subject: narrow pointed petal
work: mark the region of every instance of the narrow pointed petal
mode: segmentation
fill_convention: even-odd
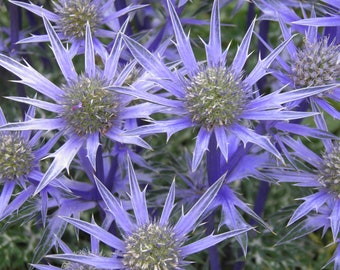
[[[137,224],[139,227],[149,223],[149,216],[147,206],[146,198],[145,194],[145,190],[141,191],[139,187],[137,178],[135,174],[131,160],[129,156],[128,156],[127,160],[128,164],[128,174],[130,189],[130,198],[135,216]]]
[[[50,22],[44,17],[43,18],[45,27],[48,35],[50,39],[51,45],[54,55],[63,74],[65,78],[68,82],[72,81],[76,81],[77,77],[77,74],[73,65],[70,54],[64,47],[58,36],[52,26]]]
[[[32,4],[27,3],[20,1],[8,1],[16,5],[26,9],[35,14],[41,17],[45,17],[49,20],[54,22],[58,20],[59,20],[59,16],[52,12],[45,9],[45,8]]]
[[[45,265],[33,264],[29,264],[32,266],[36,269],[41,270],[61,270],[61,268],[50,265]]]
[[[338,235],[340,228],[340,200],[336,200],[332,210],[331,214],[329,218],[330,218],[331,227],[332,229],[333,239],[335,242],[338,237]]]
[[[199,131],[197,136],[194,150],[193,155],[192,167],[192,171],[196,171],[202,159],[204,154],[208,149],[209,142],[211,137],[212,133],[206,130],[205,128],[201,127]]]
[[[259,59],[256,65],[249,75],[245,78],[244,82],[249,85],[253,85],[260,79],[268,73],[268,69],[271,64],[283,50],[286,46],[292,40],[294,36],[291,37],[291,38],[287,40],[282,43],[276,48],[266,57],[263,59]]]
[[[150,145],[138,136],[131,136],[127,135],[124,133],[118,133],[118,131],[117,130],[109,129],[105,134],[107,137],[114,141],[116,141],[122,143],[138,145],[139,146],[148,149],[152,149]]]
[[[332,26],[336,27],[340,25],[340,16],[330,16],[332,17],[328,17],[312,18],[304,19],[293,22],[293,24],[305,25],[310,26]]]
[[[138,90],[140,89],[135,89],[131,90],[131,88],[123,87],[113,87],[112,89],[116,92],[123,94],[130,95],[137,98],[147,100],[145,101],[153,102],[160,105],[164,105],[164,106],[177,108],[181,106],[183,103],[182,101],[172,100],[163,97],[159,95],[150,94],[150,93],[143,91]]]
[[[17,44],[26,44],[33,43],[48,42],[50,41],[49,36],[47,34],[43,35],[36,35],[32,34],[30,37],[24,38],[17,42]]]
[[[19,82],[31,87],[44,95],[53,99],[54,100],[59,100],[64,93],[61,89],[47,79],[33,68],[27,64],[26,66],[16,61],[5,55],[0,54],[0,65],[23,80]]]
[[[332,117],[335,119],[340,120],[340,112],[336,109],[330,104],[326,100],[318,98],[319,99],[316,99],[318,105],[326,112]]]
[[[215,127],[214,130],[215,135],[217,144],[225,160],[228,161],[229,147],[229,142],[228,138],[229,136],[226,131],[224,127]]]
[[[99,192],[106,205],[113,216],[114,216],[116,221],[118,225],[127,235],[132,233],[135,227],[132,223],[130,219],[128,214],[123,207],[107,188],[100,182],[100,180],[95,177],[95,181]]]
[[[239,125],[235,125],[232,127],[230,127],[230,131],[240,138],[240,141],[241,139],[244,145],[245,145],[249,142],[259,146],[273,154],[282,161],[282,157],[279,152],[270,141],[268,137],[260,135],[249,129],[245,127]]]
[[[291,120],[304,118],[314,116],[320,113],[315,112],[303,112],[295,111],[275,110],[270,110],[266,111],[250,111],[248,112],[246,111],[242,113],[242,118],[244,119],[257,120],[282,120],[286,121]]]
[[[105,65],[104,70],[104,77],[107,78],[114,78],[114,77],[116,73],[119,61],[119,58],[122,51],[122,38],[121,34],[118,34],[116,37],[114,44],[108,57],[106,61],[107,64]]]
[[[91,164],[93,169],[96,170],[96,163],[97,151],[100,144],[99,140],[99,136],[98,132],[97,132],[88,136],[86,143],[87,156]]]
[[[160,227],[161,226],[166,226],[168,225],[170,216],[174,206],[175,192],[175,181],[173,181],[167,196],[159,222]]]
[[[117,258],[115,257],[103,257],[92,255],[67,254],[57,254],[55,255],[49,255],[45,257],[49,258],[65,260],[66,260],[83,264],[85,264],[96,267],[96,269],[123,269],[125,268],[121,261]]]
[[[124,35],[123,38],[125,43],[131,52],[132,54],[140,64],[142,66],[147,70],[153,74],[155,76],[159,78],[170,78],[174,77],[168,68],[161,62],[159,58],[158,58],[141,45],[132,39]]]
[[[87,22],[86,26],[85,45],[85,72],[90,78],[94,78],[95,76],[95,60],[94,49],[91,31],[89,23]]]
[[[18,210],[32,195],[34,191],[35,187],[35,186],[32,185],[30,186],[18,194],[16,196],[7,206],[6,209],[5,208],[3,212],[0,212],[0,221],[4,220],[6,218],[12,214],[13,212]]]
[[[282,34],[284,39],[287,40],[291,37],[291,32],[289,28],[287,26],[285,22],[284,23],[282,19],[279,15],[279,18],[278,18]],[[287,50],[290,55],[291,59],[295,59],[296,55],[296,48],[293,42],[289,42],[291,43],[287,44]]]
[[[331,133],[324,130],[312,128],[307,126],[292,123],[286,122],[277,122],[275,125],[276,128],[282,131],[290,132],[302,136],[307,137],[311,137],[323,139],[337,139],[338,137]]]
[[[16,182],[14,181],[6,181],[3,186],[2,189],[0,197],[0,216],[1,218],[4,214],[4,211],[8,205],[9,199],[10,201],[15,185],[16,187]]]
[[[96,224],[86,222],[78,219],[67,217],[61,217],[62,219],[78,228],[79,229],[95,237],[102,242],[115,249],[117,249],[120,251],[124,251],[125,249],[125,244],[123,241],[107,231]]]
[[[253,20],[253,21],[245,35],[237,51],[237,53],[233,61],[232,66],[233,71],[235,71],[235,74],[241,74],[241,72],[248,57],[248,53],[251,39],[254,29],[255,23],[256,20]]]
[[[188,118],[183,117],[183,118],[176,119],[163,121],[158,121],[153,124],[141,126],[134,129],[126,132],[126,134],[131,135],[147,135],[161,133],[167,133],[167,140],[168,142],[171,137],[171,136],[177,132],[192,126],[191,120]]]
[[[12,96],[8,97],[5,97],[8,99],[27,104],[43,109],[51,112],[60,113],[62,110],[63,109],[61,105],[56,104],[40,100],[26,97],[19,97]]]
[[[209,42],[207,46],[206,44],[206,53],[209,66],[212,66],[217,67],[217,66],[221,65],[222,54],[221,41],[220,17],[219,11],[220,9],[219,4],[219,0],[215,0],[213,5],[210,24],[210,31]]]
[[[181,254],[184,258],[185,257],[190,255],[201,251],[219,243],[229,238],[234,237],[238,235],[246,232],[252,229],[251,227],[248,228],[242,229],[238,229],[216,235],[210,235],[194,242],[185,246],[181,247]]]
[[[314,210],[318,211],[319,208],[328,200],[330,195],[325,191],[320,191],[320,192],[313,194],[303,198],[306,201],[300,205],[295,211],[288,223],[288,226],[292,224],[301,218],[307,215],[310,211]]]
[[[218,198],[222,207],[222,214],[223,212],[222,218],[220,222],[220,226],[225,224],[229,229],[233,230],[245,228],[249,227],[242,216],[239,212],[235,205],[237,202],[237,198],[233,191],[225,184],[221,189],[220,195]],[[247,250],[248,242],[248,238],[247,234],[242,234],[235,236],[236,240],[240,245],[244,254],[246,254]]]
[[[134,119],[139,118],[146,119],[150,119],[150,115],[157,112],[163,112],[167,109],[164,106],[151,103],[147,102],[131,106],[124,108],[124,110],[119,115],[121,119]]]
[[[194,228],[195,224],[204,212],[209,206],[212,201],[213,201],[225,180],[225,175],[224,175],[214,183],[202,196],[190,210],[186,214],[182,215],[174,227],[174,231],[179,238],[183,237]]]
[[[65,124],[62,119],[32,119],[32,120],[21,122],[13,123],[9,123],[4,125],[0,127],[0,130],[16,131],[17,130],[49,130],[60,129],[64,128]]]
[[[307,219],[300,222],[295,226],[293,226],[291,230],[281,239],[275,244],[277,245],[281,245],[290,243],[290,244],[295,240],[301,238],[301,237],[309,235],[313,232],[320,229],[321,228],[326,224],[328,223],[328,218],[323,215],[319,215],[321,216],[316,216],[312,218],[307,218]]]
[[[323,160],[316,154],[302,143],[300,140],[298,141],[289,136],[286,136],[281,138],[283,142],[287,145],[292,149],[295,149],[295,155],[299,156],[300,157],[316,168],[320,167],[318,166],[323,163]]]
[[[53,161],[46,172],[43,178],[37,187],[34,195],[38,194],[38,193],[52,181],[65,169],[69,170],[68,169],[70,164],[79,150],[82,146],[84,142],[83,138],[78,137],[74,136],[69,139],[54,153],[48,157],[54,157]]]
[[[5,116],[1,107],[0,108],[0,126],[2,126],[6,124],[7,122]]]
[[[188,36],[187,37],[182,27],[181,22],[171,1],[167,0],[167,3],[169,12],[177,42],[176,46],[178,50],[179,55],[180,55],[182,60],[185,67],[189,73],[189,74],[194,75],[198,70],[198,65],[195,58],[192,48],[190,44],[190,40]]]
[[[330,91],[339,86],[340,85],[334,84],[329,84],[331,85],[317,86],[302,88],[294,90],[288,92],[280,93],[277,98],[278,98],[279,102],[284,103],[285,103],[313,96],[315,96],[322,93]]]

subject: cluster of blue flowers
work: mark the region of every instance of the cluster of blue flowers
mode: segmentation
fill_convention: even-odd
[[[165,270],[186,269],[196,264],[190,255],[208,249],[210,270],[225,269],[220,259],[219,243],[231,240],[245,257],[248,250],[248,239],[263,229],[271,232],[271,228],[261,217],[270,186],[274,184],[291,183],[309,191],[288,218],[292,230],[278,242],[284,244],[319,230],[332,235],[332,245],[337,246],[325,267],[340,269],[340,148],[336,131],[339,127],[340,75],[340,1],[257,0],[249,1],[216,0],[198,3],[182,0],[145,1],[83,0],[56,0],[52,1],[9,1],[5,6],[10,12],[10,28],[3,28],[0,43],[0,65],[3,69],[2,82],[14,79],[18,90],[17,95],[7,96],[7,104],[20,104],[21,113],[8,106],[0,108],[0,221],[17,225],[33,221],[41,228],[41,237],[29,266],[33,269],[90,269]],[[247,10],[247,28],[239,40],[225,40],[225,33],[239,25],[224,25],[221,21],[221,11],[230,6],[236,19],[240,11]],[[234,187],[246,178],[248,183],[259,182],[259,193],[253,209]],[[75,250],[65,235],[71,227],[74,239],[88,234],[88,248]],[[193,36],[189,29],[203,29],[208,25],[208,36]],[[25,13],[27,18],[24,30],[19,24],[18,15]],[[269,23],[274,27],[279,39],[270,39]],[[184,17],[185,11],[201,6],[191,17]],[[311,149],[310,138],[321,147]],[[184,171],[174,170],[176,161]],[[162,179],[167,174],[175,180]],[[243,263],[233,269],[244,269]],[[181,141],[181,134],[187,138]]]

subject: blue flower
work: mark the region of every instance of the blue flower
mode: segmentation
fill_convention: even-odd
[[[25,130],[21,131],[0,131],[0,184],[2,187],[0,198],[0,220],[4,219],[20,208],[33,194],[36,187],[44,176],[38,165],[41,158],[43,158],[54,144],[56,140],[54,139],[50,141],[40,148],[37,146],[42,133],[38,132],[34,133],[29,130]],[[29,121],[30,118],[34,116],[35,111],[34,107],[30,107],[26,115],[25,121]],[[53,187],[63,188],[62,182],[57,178],[49,191],[53,193]],[[0,109],[0,125],[4,125],[7,123],[1,107]],[[42,191],[42,200],[41,205],[47,205],[47,197],[45,197],[47,190]],[[21,190],[12,201],[10,201],[13,196],[16,187],[20,187]]]
[[[212,12],[209,44],[204,44],[207,58],[205,62],[197,62],[188,38],[184,32],[179,19],[170,1],[168,1],[169,11],[176,39],[176,45],[183,67],[173,71],[169,68],[155,55],[151,53],[142,46],[127,36],[123,37],[128,48],[141,65],[154,76],[153,80],[175,97],[174,99],[167,99],[162,96],[152,96],[141,93],[135,93],[134,95],[152,102],[168,106],[167,113],[178,115],[178,118],[160,121],[154,121],[151,125],[147,125],[137,129],[130,134],[153,134],[159,132],[167,132],[168,138],[173,134],[188,127],[196,127],[198,131],[192,164],[194,171],[202,159],[212,136],[216,137],[217,145],[225,159],[228,159],[228,137],[237,136],[244,144],[251,143],[259,146],[281,159],[281,156],[268,137],[257,133],[252,129],[250,121],[271,120],[288,120],[306,117],[314,114],[303,112],[286,111],[282,104],[325,91],[323,87],[317,87],[307,91],[303,89],[291,92],[282,93],[282,88],[268,95],[260,96],[256,89],[256,83],[267,74],[270,65],[289,42],[284,42],[263,59],[259,59],[253,70],[246,76],[243,69],[247,59],[251,38],[255,24],[254,20],[244,37],[241,44],[231,65],[226,66],[226,58],[229,48],[222,52],[219,11],[219,1],[215,1]]]
[[[86,148],[88,158],[92,167],[96,169],[96,154],[102,137],[106,137],[114,142],[133,144],[146,148],[151,147],[138,136],[123,135],[124,121],[131,119],[135,122],[137,118],[148,118],[150,114],[158,110],[161,106],[144,103],[127,107],[133,99],[131,96],[117,93],[110,89],[116,85],[122,85],[132,69],[133,63],[127,66],[121,73],[117,74],[118,61],[122,48],[121,35],[117,35],[113,48],[109,56],[103,60],[105,69],[101,70],[95,63],[95,54],[89,26],[87,24],[85,42],[85,73],[78,75],[75,70],[69,51],[65,49],[49,21],[44,19],[45,26],[51,41],[52,49],[66,82],[65,84],[59,87],[54,84],[28,65],[24,65],[4,55],[0,55],[0,65],[4,67],[22,79],[20,82],[29,86],[55,102],[46,101],[25,97],[11,97],[12,100],[26,103],[48,111],[57,116],[50,119],[33,119],[19,123],[12,123],[2,126],[0,130],[58,130],[64,135],[66,142],[48,157],[55,157],[37,188],[36,193],[50,183],[64,168],[68,168],[72,160],[82,147]],[[142,91],[142,85],[138,84],[140,91]],[[128,127],[133,125],[130,120]]]
[[[340,228],[340,218],[338,214],[340,207],[340,191],[339,187],[340,179],[339,177],[340,173],[339,169],[340,159],[340,145],[338,141],[333,142],[329,139],[322,140],[325,148],[324,153],[320,156],[316,154],[304,145],[301,141],[290,138],[288,143],[293,152],[290,154],[295,157],[295,168],[278,168],[271,172],[268,172],[268,175],[277,179],[281,182],[288,182],[295,183],[296,186],[314,188],[316,192],[300,199],[304,201],[294,212],[287,225],[292,225],[304,217],[308,218],[301,223],[299,232],[303,236],[305,231],[311,232],[320,228],[323,228],[325,232],[330,227],[335,241],[337,239]],[[303,171],[299,165],[303,163],[302,162],[306,164]]]
[[[212,234],[201,239],[192,241],[188,234],[198,226],[201,217],[212,202],[223,184],[224,179],[222,178],[209,188],[186,214],[182,213],[178,221],[174,225],[170,220],[174,208],[175,190],[175,183],[172,184],[165,202],[161,217],[157,220],[151,220],[149,215],[144,189],[143,191],[139,188],[137,179],[130,160],[128,160],[128,170],[130,189],[130,202],[132,207],[134,219],[124,207],[121,201],[117,200],[105,186],[98,179],[97,186],[105,204],[108,213],[107,218],[113,217],[119,229],[122,239],[121,239],[94,223],[89,223],[78,219],[66,217],[61,217],[66,221],[78,228],[88,233],[93,237],[104,243],[115,250],[112,257],[103,257],[97,254],[91,254],[87,255],[71,253],[46,256],[49,258],[60,259],[92,266],[98,269],[147,269],[181,269],[190,262],[185,261],[186,257],[205,249],[226,239],[240,234],[249,230],[250,228],[246,228],[227,232],[216,235]],[[53,267],[41,267],[37,269],[58,269]]]
[[[289,58],[285,62],[282,58],[278,59],[279,67],[274,70],[272,74],[284,85],[289,85],[291,89],[296,89],[303,88],[311,90],[318,86],[328,88],[322,93],[312,95],[303,99],[295,101],[287,105],[289,107],[295,107],[299,105],[301,108],[306,110],[310,107],[312,111],[319,112],[323,110],[336,119],[340,119],[340,113],[332,105],[328,100],[333,100],[336,102],[340,100],[339,76],[340,74],[339,64],[340,54],[340,47],[335,43],[335,39],[330,39],[323,30],[321,37],[318,33],[318,28],[310,26],[306,30],[303,39],[304,43],[302,48],[298,48],[292,41],[287,47]],[[290,40],[292,37],[292,29],[288,27],[285,23],[279,20],[282,33],[285,40]],[[319,114],[315,116],[317,127],[324,130],[326,125]]]
[[[86,33],[86,23],[90,25],[95,51],[103,57],[107,55],[106,49],[105,48],[98,38],[113,38],[120,29],[119,17],[127,14],[132,11],[142,8],[145,5],[132,5],[120,10],[116,11],[113,0],[59,0],[53,2],[54,8],[54,12],[48,10],[32,3],[27,3],[20,1],[12,1],[10,2],[28,10],[39,16],[44,17],[55,24],[55,28],[61,40],[66,40],[71,43],[70,51],[71,55],[79,53],[83,50]],[[45,42],[49,41],[48,35],[44,35],[40,36],[33,36],[20,41],[24,43],[29,42]]]

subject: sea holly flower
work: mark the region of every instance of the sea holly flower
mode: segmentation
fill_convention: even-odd
[[[61,218],[78,228],[90,234],[90,235],[114,249],[115,251],[112,257],[103,257],[97,254],[84,255],[71,253],[46,256],[49,258],[66,260],[94,267],[97,269],[181,269],[190,262],[185,261],[186,257],[205,249],[226,239],[241,234],[251,228],[240,229],[219,234],[212,234],[198,240],[190,241],[189,233],[196,228],[199,223],[201,217],[214,199],[224,182],[223,178],[220,179],[206,191],[190,210],[186,214],[182,213],[178,221],[174,224],[171,223],[174,206],[175,192],[175,183],[172,184],[165,202],[161,217],[157,220],[151,220],[148,211],[145,190],[142,191],[138,185],[138,182],[130,160],[128,160],[128,171],[130,190],[130,200],[133,212],[134,220],[126,210],[118,199],[114,197],[110,191],[98,180],[97,185],[99,191],[103,199],[109,215],[113,216],[122,236],[122,240],[94,223],[89,223],[78,219],[66,217]],[[41,269],[57,269],[55,268],[38,268]]]
[[[338,213],[340,205],[339,175],[340,149],[340,145],[338,141],[333,142],[328,139],[322,140],[325,148],[324,153],[320,156],[315,153],[308,148],[299,140],[287,137],[285,139],[286,143],[293,150],[291,155],[295,157],[296,168],[278,168],[268,171],[267,175],[279,180],[279,182],[290,182],[301,187],[315,188],[317,192],[302,198],[303,202],[294,212],[287,225],[292,225],[304,217],[309,217],[301,223],[300,232],[307,230],[311,232],[323,227],[325,231],[330,227],[335,241],[337,239],[340,228],[340,221]],[[299,165],[302,161],[307,165],[303,171]],[[313,223],[313,218],[320,221]],[[321,219],[321,215],[327,218]]]
[[[102,136],[115,142],[133,144],[146,148],[150,148],[147,143],[137,136],[124,135],[122,130],[126,119],[146,118],[161,106],[144,103],[127,107],[133,98],[123,94],[119,94],[111,90],[112,86],[123,84],[128,75],[129,68],[117,75],[118,60],[122,49],[121,35],[117,35],[114,46],[109,56],[104,59],[104,67],[102,71],[95,63],[95,54],[89,26],[87,24],[85,42],[85,73],[77,75],[69,52],[65,49],[49,21],[44,19],[45,26],[51,41],[52,49],[66,82],[62,86],[58,87],[28,65],[24,65],[4,55],[0,55],[0,64],[23,80],[19,81],[31,87],[54,101],[54,103],[26,97],[11,97],[11,99],[33,105],[56,114],[55,118],[45,119],[33,119],[19,123],[12,123],[2,126],[0,130],[51,130],[56,129],[63,133],[66,141],[56,152],[50,155],[54,159],[37,188],[36,193],[50,183],[64,168],[68,168],[72,160],[82,147],[86,148],[88,158],[92,167],[96,169],[96,155]]]
[[[319,112],[323,110],[336,119],[340,119],[340,113],[326,100],[329,99],[336,101],[340,101],[340,88],[338,88],[340,71],[339,67],[340,47],[336,44],[334,40],[330,40],[328,36],[318,36],[317,27],[309,27],[303,37],[304,43],[303,48],[298,48],[292,41],[287,47],[287,51],[290,59],[285,61],[281,58],[276,59],[281,67],[273,70],[272,74],[276,77],[285,85],[289,84],[292,90],[302,88],[311,89],[318,86],[325,87],[329,86],[329,89],[321,93],[310,96],[292,103],[287,106],[295,106],[300,104],[304,101],[307,101],[306,104],[311,107],[313,111]],[[285,23],[280,20],[280,25],[283,36],[285,40],[291,39],[292,35],[291,29]]]
[[[137,93],[135,95],[146,100],[168,106],[168,114],[178,114],[178,118],[160,121],[154,121],[151,125],[147,125],[137,129],[132,134],[153,134],[159,132],[167,132],[168,138],[173,134],[188,127],[198,127],[198,132],[193,159],[193,169],[195,170],[207,149],[212,136],[216,137],[217,145],[225,159],[228,159],[228,138],[235,135],[245,144],[250,143],[257,145],[281,159],[281,156],[268,137],[259,134],[250,128],[250,121],[271,120],[290,120],[310,116],[314,113],[288,111],[284,109],[284,103],[323,92],[325,88],[319,87],[311,89],[302,89],[291,92],[282,93],[282,89],[261,97],[256,90],[255,84],[268,73],[267,69],[288,43],[289,41],[284,42],[263,59],[259,60],[254,68],[247,76],[243,70],[247,59],[252,34],[254,29],[255,21],[251,24],[240,45],[237,53],[231,65],[226,66],[226,58],[229,48],[222,52],[219,11],[219,1],[214,2],[211,20],[209,43],[205,45],[207,60],[203,62],[197,62],[188,38],[184,32],[179,19],[170,1],[167,1],[176,39],[176,44],[179,55],[184,68],[173,71],[169,68],[156,56],[129,37],[123,36],[126,44],[134,56],[144,68],[154,76],[153,80],[170,93],[175,96],[176,101],[168,99],[168,102],[160,97],[152,97]]]
[[[55,24],[55,28],[61,40],[65,40],[71,43],[70,52],[73,55],[82,51],[85,43],[86,29],[87,22],[90,26],[95,51],[103,57],[105,57],[107,53],[105,48],[98,38],[108,38],[112,39],[115,35],[120,30],[121,26],[118,19],[122,16],[127,14],[132,11],[142,8],[145,5],[132,5],[120,10],[115,9],[114,1],[110,0],[58,0],[53,2],[54,8],[53,12],[32,3],[27,3],[20,1],[10,1],[14,4],[24,8],[39,16],[44,17]],[[37,35],[21,40],[21,42],[49,42],[49,36],[47,35],[36,36]]]
[[[42,147],[37,147],[42,134],[41,132],[34,133],[30,130],[24,130],[20,131],[0,131],[0,184],[2,187],[0,198],[0,220],[2,220],[17,210],[32,196],[36,187],[40,182],[43,176],[39,166],[40,159],[43,158],[54,144],[56,140],[52,139]],[[25,121],[29,121],[30,118],[34,116],[35,111],[33,107],[30,107],[26,115]],[[1,108],[0,109],[0,125],[5,125],[8,124]],[[16,187],[19,187],[23,190],[18,193],[13,201],[10,201],[13,196]],[[56,180],[53,186],[61,188],[64,187],[59,180]],[[47,202],[44,198],[42,204],[46,204]],[[46,194],[46,190],[42,193]]]
[[[339,77],[340,73],[339,59],[340,55],[340,46],[334,44],[334,41],[329,42],[329,38],[325,37],[317,42],[316,41],[312,42],[307,39],[304,40],[304,46],[302,49],[298,49],[296,53],[296,59],[294,59],[292,70],[294,84],[296,88],[308,86],[316,86],[335,83]]]

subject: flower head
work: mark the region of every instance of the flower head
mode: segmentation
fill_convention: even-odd
[[[47,130],[58,129],[64,136],[66,141],[54,154],[50,155],[54,160],[39,185],[36,192],[38,192],[52,181],[63,169],[67,168],[81,148],[86,148],[88,158],[92,167],[96,169],[96,155],[102,137],[121,143],[135,144],[149,149],[149,145],[138,136],[123,135],[125,121],[131,120],[125,128],[132,127],[137,118],[148,118],[150,114],[158,110],[160,106],[146,103],[129,106],[134,97],[113,91],[111,87],[122,85],[132,68],[126,68],[119,75],[117,71],[119,58],[122,48],[121,36],[117,35],[114,46],[110,54],[103,59],[104,65],[103,70],[95,64],[95,53],[89,25],[87,23],[85,42],[85,73],[78,75],[72,62],[72,58],[69,52],[65,49],[49,21],[43,19],[52,45],[53,52],[65,79],[65,83],[59,87],[51,82],[31,67],[23,65],[16,61],[4,55],[0,55],[0,64],[21,78],[23,82],[54,101],[54,103],[31,98],[12,97],[10,99],[30,104],[49,111],[56,116],[50,119],[34,119],[20,123],[5,124],[0,130]],[[139,83],[141,91],[144,87]]]
[[[44,17],[55,24],[55,28],[60,39],[69,41],[71,45],[70,51],[72,55],[82,51],[85,43],[86,31],[86,25],[89,24],[94,44],[95,51],[103,57],[107,55],[106,49],[105,48],[98,38],[105,37],[111,38],[120,30],[121,26],[118,20],[119,17],[127,14],[130,12],[145,7],[142,5],[132,5],[117,11],[114,5],[114,1],[108,0],[57,0],[53,2],[54,8],[53,12],[32,3],[27,3],[20,1],[10,1],[14,4],[26,9],[39,16]],[[34,36],[21,40],[22,43],[33,42],[49,41],[48,35],[43,35],[41,36]]]
[[[130,189],[130,199],[134,217],[134,221],[124,208],[122,202],[118,201],[102,183],[97,180],[97,185],[106,207],[109,212],[113,216],[123,238],[121,239],[95,224],[72,218],[62,217],[65,220],[116,250],[111,258],[103,257],[93,254],[88,255],[70,254],[50,255],[47,257],[67,260],[90,265],[97,268],[112,269],[182,269],[188,263],[184,259],[189,255],[201,251],[230,237],[238,235],[250,229],[249,227],[216,235],[210,235],[190,243],[186,243],[190,240],[189,234],[198,224],[200,218],[215,198],[224,181],[223,177],[209,188],[186,214],[182,214],[178,221],[173,225],[170,220],[174,206],[175,192],[175,184],[173,183],[170,189],[161,215],[158,220],[151,220],[149,216],[145,194],[145,190],[143,191],[139,188],[135,173],[130,160],[128,160],[128,170]]]
[[[16,180],[22,177],[26,176],[31,172],[33,165],[34,158],[33,151],[27,140],[20,135],[20,133],[15,132],[11,132],[7,134],[0,132],[0,182],[7,180]]]
[[[66,37],[73,37],[78,39],[85,38],[85,31],[87,22],[90,26],[91,32],[94,34],[103,23],[104,15],[104,11],[100,6],[100,1],[84,0],[76,0],[72,1],[66,0],[58,0],[60,1],[53,2],[54,6],[54,11],[59,17],[56,23],[56,28]]]
[[[303,202],[294,212],[287,225],[292,225],[304,217],[308,218],[302,222],[301,232],[307,229],[311,232],[320,228],[323,228],[325,232],[330,226],[334,239],[336,239],[340,230],[340,221],[338,213],[340,205],[339,188],[339,169],[340,165],[339,150],[339,142],[332,143],[329,139],[324,139],[325,153],[321,156],[316,154],[305,146],[301,141],[290,139],[288,143],[291,149],[294,149],[293,154],[296,164],[300,163],[300,159],[309,166],[304,170],[300,169],[278,168],[272,173],[268,174],[282,182],[292,182],[301,187],[311,187],[317,190],[315,193],[302,198]],[[319,218],[322,216],[326,216],[326,218]],[[317,221],[313,222],[314,218]]]
[[[325,152],[322,157],[323,161],[323,163],[320,170],[319,171],[318,176],[319,174],[318,180],[321,184],[325,186],[328,190],[332,192],[340,198],[340,145],[337,141],[335,144],[334,142],[334,148],[329,153]]]
[[[81,74],[77,81],[61,88],[65,91],[62,102],[63,110],[60,115],[67,123],[67,129],[81,136],[88,134],[92,134],[99,131],[103,134],[113,126],[115,121],[118,116],[119,112],[120,101],[117,93],[115,93],[105,88],[110,84],[98,78],[90,78]]]
[[[250,89],[247,89],[240,77],[235,76],[233,72],[225,67],[205,67],[190,79],[186,88],[185,105],[188,112],[191,116],[192,122],[204,127],[209,130],[219,126],[229,126],[234,123],[242,112],[250,95]]]
[[[293,60],[292,71],[293,81],[296,88],[301,88],[311,86],[318,86],[336,83],[340,75],[340,67],[339,63],[340,57],[340,46],[334,44],[334,40],[330,45],[328,38],[324,37],[323,39],[315,42],[305,39],[305,43],[303,48],[297,50],[295,59]]]
[[[302,96],[309,96],[313,93],[320,93],[326,89],[314,88],[310,92],[302,91],[283,93],[279,90],[269,95],[262,96],[257,92],[256,83],[268,73],[267,69],[288,43],[287,41],[276,48],[265,59],[260,59],[252,71],[247,76],[243,69],[249,55],[248,52],[252,35],[255,25],[255,20],[250,26],[241,43],[234,59],[230,65],[226,65],[228,49],[222,50],[221,40],[219,10],[219,1],[214,1],[210,25],[210,34],[208,44],[204,44],[206,55],[206,62],[197,62],[188,37],[185,33],[171,1],[167,1],[176,41],[176,46],[183,68],[174,70],[170,69],[156,56],[127,36],[123,37],[128,48],[141,65],[154,76],[153,80],[175,97],[170,100],[159,96],[152,97],[140,94],[140,97],[152,102],[165,105],[169,108],[167,113],[179,116],[173,119],[161,121],[153,121],[151,125],[146,125],[131,132],[131,134],[153,134],[159,132],[166,132],[169,137],[176,132],[190,127],[198,128],[198,133],[195,146],[192,166],[195,171],[208,147],[211,136],[216,136],[217,146],[221,151],[224,158],[228,160],[228,138],[235,136],[239,138],[243,144],[251,143],[259,146],[281,159],[282,157],[269,138],[258,133],[251,129],[252,121],[269,120],[288,120],[310,116],[311,114],[304,112],[295,112],[284,110],[283,104],[289,101],[295,100]]]
[[[304,45],[300,48],[292,42],[286,46],[289,58],[285,62],[282,58],[278,58],[278,62],[280,66],[274,69],[272,74],[284,85],[289,85],[292,92],[296,89],[305,89],[307,92],[319,87],[324,88],[324,91],[304,98],[298,99],[288,104],[287,107],[295,107],[299,105],[306,106],[305,111],[309,107],[314,111],[318,113],[314,116],[316,124],[318,128],[323,129],[320,125],[321,121],[325,127],[326,124],[319,115],[320,111],[324,111],[336,119],[340,119],[340,114],[327,99],[338,101],[340,97],[339,78],[339,67],[340,47],[336,44],[336,40],[330,37],[323,31],[320,37],[317,27],[306,27],[303,37]],[[282,34],[285,40],[289,40],[293,37],[292,28],[288,26],[281,20],[279,20]]]

